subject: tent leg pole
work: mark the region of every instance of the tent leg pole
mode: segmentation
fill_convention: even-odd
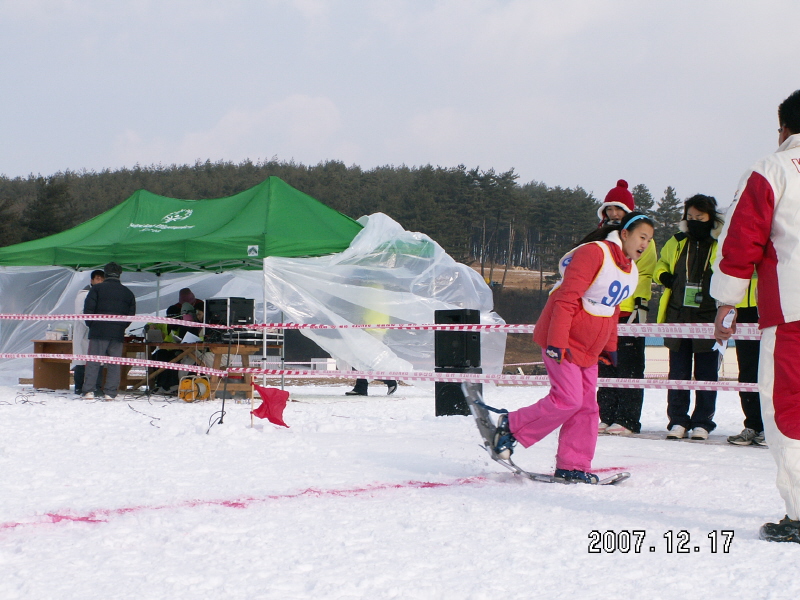
[[[157,279],[156,302],[156,309],[155,313],[157,317],[158,316],[160,308],[160,279],[161,273],[157,271],[156,275]]]
[[[262,323],[266,325],[267,319],[267,295],[266,272],[264,267],[265,259],[262,259],[262,290],[263,300]],[[265,327],[262,331],[262,340],[263,344],[262,351],[262,361],[261,368],[264,369],[268,353],[267,342],[267,337],[268,337]],[[262,386],[266,386],[266,376],[262,374],[260,380]],[[251,420],[252,418],[252,412],[251,414]]]

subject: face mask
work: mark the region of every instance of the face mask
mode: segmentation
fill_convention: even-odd
[[[713,221],[705,221],[689,220],[687,222],[688,232],[690,236],[697,240],[704,240],[710,236],[713,224]]]

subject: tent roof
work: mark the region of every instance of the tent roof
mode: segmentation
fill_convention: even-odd
[[[127,271],[176,272],[205,270],[217,272],[233,269],[262,269],[262,258],[270,256],[293,257],[319,256],[344,251],[361,228],[360,224],[292,187],[277,177],[270,177],[259,185],[230,197],[202,200],[186,200],[170,198],[139,190],[119,205],[69,230],[37,240],[0,248],[0,266],[62,266],[79,270],[97,268],[111,261],[117,262]]]

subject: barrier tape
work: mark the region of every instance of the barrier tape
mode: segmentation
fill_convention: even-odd
[[[714,339],[714,325],[706,323],[672,323],[646,324],[618,324],[618,336],[647,337],[685,338],[698,339]],[[759,340],[762,336],[757,324],[737,324],[737,333],[730,337],[735,340]]]
[[[322,378],[361,378],[390,380],[469,383],[496,383],[516,385],[550,386],[549,376],[537,376],[498,374],[456,373],[388,371],[320,371],[273,369],[261,369],[250,367],[230,367],[227,371],[253,375]],[[662,380],[611,378],[598,378],[598,387],[696,390],[713,391],[758,391],[758,385],[754,383],[724,382],[704,382],[681,380]]]
[[[129,366],[149,367],[184,371],[222,377],[235,373],[254,375],[317,378],[340,378],[351,379],[356,378],[435,382],[447,382],[494,383],[512,385],[550,386],[549,376],[537,376],[498,374],[460,373],[445,373],[421,371],[321,371],[290,369],[261,369],[253,367],[229,367],[224,370],[218,370],[205,366],[130,358],[89,355],[55,354],[10,354],[0,354],[0,359],[32,358],[39,359],[79,360]],[[756,383],[723,382],[704,382],[680,380],[627,379],[622,378],[598,378],[598,387],[641,389],[666,389],[720,391],[759,391]]]
[[[215,329],[302,329],[317,330],[360,329],[466,331],[514,333],[533,333],[536,324],[344,324],[340,325],[318,324],[276,323],[237,325],[198,324],[194,325]],[[618,332],[619,336],[714,339],[714,325],[707,323],[662,323],[660,324],[618,324]],[[73,320],[141,322],[149,322],[173,324],[183,326],[193,326],[191,322],[173,318],[148,315],[134,315],[128,316],[83,314],[55,315],[0,314],[0,320],[16,320],[69,321]],[[761,335],[757,324],[737,324],[737,333],[731,337],[735,340],[759,340]]]
[[[19,314],[0,314],[0,320],[41,321],[120,321],[130,323],[135,321],[140,322],[173,324],[182,326],[211,328],[214,329],[230,329],[231,327],[224,325],[208,324],[167,317],[161,317],[150,315],[109,315],[93,314],[41,315]],[[242,328],[245,326],[232,326],[236,328]]]
[[[360,377],[378,379],[398,379],[413,381],[496,383],[515,385],[550,385],[549,378],[544,376],[462,373],[356,371],[318,371],[286,369],[264,369],[233,367],[223,371],[203,366],[120,357],[62,354],[0,354],[0,358],[21,358],[75,360],[186,371],[222,377],[230,373],[244,373],[253,375],[319,378],[347,378]],[[205,327],[216,329],[379,329],[500,332],[511,333],[532,333],[535,325],[485,324],[347,324],[343,325],[271,323],[232,326],[201,324]],[[757,391],[757,384],[730,382],[699,382],[670,380],[599,378],[599,387],[695,390]],[[691,338],[713,339],[714,326],[706,323],[665,324],[618,324],[618,335],[623,336]],[[189,322],[179,319],[146,315],[88,315],[84,314],[58,315],[0,314],[0,320],[24,320],[64,321],[73,320],[111,321],[145,321],[187,326]],[[761,338],[757,324],[741,324],[732,339],[755,340]]]
[[[90,355],[82,355],[47,353],[23,353],[0,354],[0,359],[15,359],[24,358],[74,361],[78,360],[82,361],[131,366],[152,367],[158,369],[167,369],[193,372],[221,377],[225,377],[227,373],[223,370],[219,370],[204,366],[179,363],[175,363],[133,358]]]

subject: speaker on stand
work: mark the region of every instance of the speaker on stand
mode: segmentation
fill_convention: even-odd
[[[434,334],[435,344],[435,372],[444,373],[481,373],[480,331],[450,331],[436,330]],[[435,416],[456,415],[470,415],[470,411],[463,394],[461,382],[435,382]],[[471,309],[435,310],[435,324],[480,324],[480,311]],[[482,383],[467,383],[466,385],[476,386],[478,392],[482,394]]]

